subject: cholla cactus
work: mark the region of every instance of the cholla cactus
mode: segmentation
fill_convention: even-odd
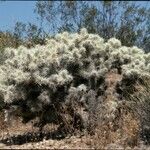
[[[68,99],[68,95],[76,94],[75,98],[79,96],[78,93],[80,93],[80,98],[85,99],[86,92],[90,91],[91,89],[97,92],[105,78],[105,74],[113,68],[117,68],[119,72],[123,74],[123,76],[129,77],[133,74],[139,77],[149,76],[150,70],[150,54],[145,54],[142,50],[135,47],[129,47],[121,46],[121,42],[115,38],[111,38],[108,42],[104,42],[104,39],[98,35],[94,34],[89,34],[86,29],[81,29],[80,33],[69,33],[65,32],[57,35],[53,38],[48,39],[46,45],[42,46],[38,45],[33,48],[29,49],[25,47],[21,46],[17,49],[9,48],[6,49],[4,55],[5,59],[3,63],[0,67],[0,94],[3,102],[8,104],[11,106],[15,105],[22,109],[22,116],[24,120],[28,120],[33,119],[36,114],[47,111],[52,108],[52,104],[56,107],[56,111],[59,111],[59,106],[71,99],[72,95]],[[43,113],[41,114],[47,115],[47,113]]]

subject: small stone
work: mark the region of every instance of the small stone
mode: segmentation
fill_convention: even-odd
[[[4,148],[5,146],[5,144],[0,143],[0,148]]]

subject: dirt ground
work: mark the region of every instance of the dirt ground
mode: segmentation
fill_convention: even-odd
[[[4,144],[0,144],[0,149],[92,149],[89,144],[84,141],[87,141],[87,138],[86,137],[80,138],[74,137],[74,136],[68,139],[58,140],[54,140],[48,139],[50,140],[44,140],[40,142],[34,143],[33,142],[20,145],[15,145],[7,146]]]
[[[81,134],[78,134],[74,136],[69,137],[68,135],[67,137],[60,139],[62,138],[54,139],[52,136],[52,138],[46,134],[45,134],[45,138],[44,136],[38,139],[38,130],[35,128],[33,128],[31,123],[26,124],[22,124],[20,120],[15,120],[9,127],[4,124],[1,120],[0,144],[0,149],[95,149],[94,146],[95,141],[97,143],[95,144],[100,144],[99,141],[99,139],[93,139],[91,136],[85,134],[81,136]],[[57,128],[57,127],[53,125],[48,125],[44,128],[44,132],[43,133],[48,133],[49,130],[52,134]],[[110,144],[105,148],[108,149],[125,149],[121,146],[116,144]],[[128,147],[127,149],[143,149],[150,150],[150,148],[141,144],[139,147],[131,148]],[[13,137],[14,142],[15,143],[11,144],[11,138],[9,137]],[[22,143],[19,143],[19,141],[22,141]],[[25,136],[26,134],[26,138]],[[16,141],[15,139],[16,137]]]
[[[27,125],[22,124],[20,120],[16,120],[13,122],[8,127],[1,119],[1,124],[0,129],[1,127],[0,134],[0,149],[80,149],[78,148],[85,149],[92,149],[91,145],[91,141],[89,137],[88,136],[84,136],[80,137],[80,135],[76,136],[66,137],[62,139],[53,139],[45,134],[45,138],[44,136],[40,139],[38,139],[38,130],[35,128],[33,128],[31,123],[25,124]],[[54,132],[57,128],[57,126],[52,125],[48,125],[44,128],[44,132],[47,133],[49,132],[47,131]],[[26,142],[23,137],[26,135],[29,137],[29,133],[31,138],[29,138],[28,138]],[[15,142],[13,143],[15,144],[11,144],[11,139],[13,137]],[[19,143],[19,139],[21,141],[22,139],[22,143]],[[17,139],[18,143],[18,145],[16,141]]]

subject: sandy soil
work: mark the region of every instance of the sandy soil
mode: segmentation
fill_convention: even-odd
[[[0,149],[81,149],[89,149],[93,148],[89,145],[91,145],[91,141],[89,137],[87,136],[81,136],[83,137],[75,136],[67,137],[63,139],[60,140],[56,139],[51,139],[50,136],[47,140],[46,137],[41,139],[37,142],[34,136],[33,137],[33,141],[35,142],[32,142],[32,140],[25,142],[24,140],[23,144],[18,144],[17,146],[17,143],[11,145],[11,143],[9,146],[10,141],[10,137],[14,137],[15,138],[19,141],[23,136],[24,135],[29,134],[29,133],[34,135],[34,132],[37,136],[38,130],[35,128],[33,128],[31,123],[26,124],[22,124],[20,120],[15,120],[12,124],[8,126],[4,123],[3,124],[1,120],[0,144]],[[54,132],[57,128],[57,126],[51,125],[47,125],[44,129],[45,133],[49,131],[52,132]],[[20,135],[20,139],[19,137]],[[7,139],[9,140],[6,140]]]
[[[78,138],[78,137],[73,136],[68,139],[67,138],[62,140],[50,140],[52,139],[47,140],[43,139],[43,141],[35,143],[33,143],[33,142],[20,145],[15,145],[7,146],[4,144],[0,144],[0,149],[91,149],[92,147],[90,145],[90,141],[88,144],[87,139],[87,137]]]

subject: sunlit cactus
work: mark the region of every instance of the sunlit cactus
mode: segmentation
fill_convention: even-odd
[[[4,56],[5,59],[0,67],[0,93],[1,99],[9,108],[15,105],[17,107],[22,111],[21,115],[25,123],[37,116],[42,120],[45,117],[38,114],[49,115],[50,108],[51,109],[55,110],[50,114],[49,119],[54,112],[58,118],[60,117],[59,113],[61,113],[61,106],[62,106],[72,99],[73,95],[76,95],[73,100],[75,101],[79,98],[78,104],[84,101],[86,107],[89,103],[85,95],[91,90],[94,90],[97,94],[99,89],[105,81],[105,76],[110,70],[115,68],[118,69],[118,73],[123,75],[123,78],[131,78],[135,79],[144,77],[145,76],[150,76],[150,54],[146,54],[140,49],[136,47],[130,47],[122,46],[120,41],[118,39],[112,38],[105,42],[99,35],[93,34],[89,34],[86,29],[81,29],[80,33],[68,33],[66,32],[57,34],[54,38],[47,39],[47,44],[43,46],[38,45],[31,49],[21,46],[17,49],[9,48],[5,49]],[[50,119],[50,123],[55,120]],[[73,109],[72,109],[76,115],[75,109]],[[45,120],[45,125],[48,120]],[[53,108],[54,105],[56,109]]]

